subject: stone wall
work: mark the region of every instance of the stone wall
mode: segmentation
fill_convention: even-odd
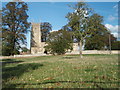
[[[83,52],[81,53],[86,54],[110,54],[110,51],[108,50],[83,50]],[[120,51],[118,50],[113,50],[112,49],[111,54],[120,54]],[[65,53],[68,54],[79,54],[79,51],[72,51],[71,53],[69,52]]]
[[[40,53],[36,54],[33,54],[21,55],[7,56],[0,56],[0,59],[4,59],[13,58],[18,58],[31,57],[42,56],[46,56],[46,54]],[[83,54],[109,54],[109,51],[95,50],[87,50],[83,51]],[[112,50],[112,52],[111,50],[112,54],[118,54],[119,53],[120,55],[120,51],[118,50]],[[79,52],[72,52],[70,53],[65,53],[68,54],[79,54]]]
[[[46,45],[45,42],[41,42],[39,46],[40,47],[31,47],[31,54],[39,54],[42,53],[40,54],[44,53],[45,49],[44,46]]]

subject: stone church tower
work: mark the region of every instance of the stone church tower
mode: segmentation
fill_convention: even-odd
[[[41,30],[40,23],[32,23],[32,27],[31,30],[32,28],[31,32],[32,30],[31,35],[31,54],[43,54],[45,50],[44,46],[46,45],[45,42],[41,42]],[[79,54],[78,49],[77,45],[78,47],[77,43],[73,43],[73,51],[71,52],[67,52],[69,53],[73,54],[71,53],[75,54]]]
[[[41,34],[40,23],[32,23],[32,28],[31,32],[32,30],[31,35],[31,54],[41,53],[45,53],[44,52],[45,48],[44,50],[45,42],[41,42]]]

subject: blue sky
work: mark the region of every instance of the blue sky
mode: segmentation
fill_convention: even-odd
[[[67,19],[65,17],[68,12],[72,12],[72,11],[68,6],[68,4],[76,4],[73,2],[68,2],[70,3],[66,2],[67,3],[63,2],[64,3],[60,2],[55,2],[57,3],[51,2],[53,3],[49,2],[48,3],[44,2],[46,3],[42,2],[30,2],[28,3],[29,9],[29,13],[28,11],[29,16],[29,20],[31,21],[38,22],[46,22],[46,21],[51,23],[53,27],[53,30],[57,30],[61,28],[61,27],[67,23]],[[105,2],[107,3],[103,2],[104,3],[100,2],[88,2],[88,5],[92,8],[93,8],[95,12],[103,16],[104,16],[104,23],[108,23],[113,25],[117,25],[117,20],[113,19],[115,20],[112,20],[112,23],[110,19],[113,15],[115,18],[115,14],[117,14],[116,9],[117,8],[113,8],[117,5],[117,2]]]
[[[29,9],[28,13],[29,17],[28,21],[33,22],[50,22],[48,23],[52,24],[52,30],[55,31],[53,30],[58,30],[62,28],[62,26],[66,25],[67,23],[67,19],[64,17],[66,16],[68,12],[72,12],[72,8],[71,10],[68,6],[68,4],[75,4],[75,2],[27,2]],[[89,6],[90,7],[94,9],[94,12],[99,14],[104,17],[104,22],[103,22],[106,27],[111,30],[111,31],[116,37],[118,34],[118,14],[117,16],[118,12],[118,3],[116,2],[87,2]],[[30,43],[29,45],[30,39],[30,33],[28,33],[27,36],[27,43],[28,41],[27,47],[30,48]]]

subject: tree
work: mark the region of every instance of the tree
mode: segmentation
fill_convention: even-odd
[[[25,35],[28,31],[28,27],[29,29],[30,23],[27,21],[28,17],[28,16],[26,12],[28,11],[28,7],[26,3],[22,2],[9,2],[9,4],[8,2],[4,8],[3,6],[2,13],[2,33],[3,51],[2,49],[3,55],[12,55],[16,54],[16,50],[18,51],[19,48],[21,48],[20,44],[26,44],[26,37]]]
[[[85,50],[105,50],[105,49],[109,50],[109,33],[108,35],[104,34],[105,35],[94,34],[96,35],[86,38],[85,48],[84,46]],[[112,35],[111,35],[111,43],[115,43],[114,42],[112,39],[114,39],[116,38]]]
[[[42,33],[41,40],[43,42],[45,42],[47,38],[47,36],[52,29],[52,25],[48,22],[43,22],[45,23],[41,23],[41,35]]]
[[[76,5],[72,6],[70,4],[70,7],[75,11],[71,13],[68,13],[66,17],[67,18],[69,22],[68,21],[68,26],[71,27],[72,31],[73,30],[75,38],[77,39],[79,48],[81,48],[79,50],[81,58],[82,58],[82,49],[83,43],[86,37],[90,34],[91,26],[89,24],[89,16],[92,11],[92,9],[88,7],[86,3],[82,2],[78,2]]]
[[[46,50],[54,55],[57,53],[59,55],[64,54],[67,52],[65,51],[72,50],[72,40],[71,35],[68,31],[64,30],[58,30],[60,31],[55,31],[50,33],[49,35],[46,44],[47,42],[47,46],[45,46],[45,48]]]
[[[28,52],[30,50],[26,47],[23,47],[21,48],[22,52]]]
[[[111,47],[113,51],[114,50],[120,50],[120,41],[114,41],[111,46],[113,47]]]
[[[117,39],[108,31],[108,29],[102,24],[103,20],[103,17],[97,14],[93,14],[90,18],[90,19],[89,23],[92,25],[89,25],[93,27],[94,28],[91,28],[95,30],[91,30],[91,35],[88,36],[90,37],[87,37],[85,41],[86,41],[85,45],[85,49],[92,50],[98,50],[105,49],[106,46],[106,49],[109,49],[109,35],[111,35],[111,43]]]

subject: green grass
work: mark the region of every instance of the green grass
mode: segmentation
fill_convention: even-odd
[[[117,88],[119,83],[118,70],[118,55],[84,55],[84,57],[82,59],[78,56],[80,55],[62,55],[58,56],[44,56],[29,58],[8,59],[6,59],[2,60],[3,65],[2,67],[3,73],[2,71],[3,78],[2,82],[3,84],[3,88]]]

